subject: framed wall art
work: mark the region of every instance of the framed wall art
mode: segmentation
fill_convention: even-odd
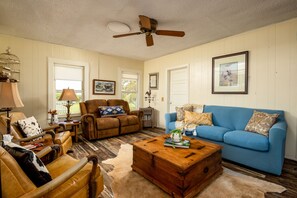
[[[212,94],[248,94],[248,50],[243,52],[236,53],[215,57],[212,58]]]
[[[93,94],[96,95],[115,95],[116,89],[116,82],[114,81],[105,80],[93,79]]]
[[[152,73],[150,74],[149,75],[149,89],[158,89],[158,85],[159,81],[158,83],[159,79],[158,80],[159,76],[159,73]]]

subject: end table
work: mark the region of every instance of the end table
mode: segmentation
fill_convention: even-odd
[[[46,126],[42,128],[44,130],[42,131],[47,131],[52,130],[56,133],[58,133],[60,126],[57,124],[47,124]]]
[[[64,132],[65,131],[70,129],[71,136],[74,136],[75,138],[75,142],[78,142],[78,131],[80,123],[79,121],[71,121],[69,122],[61,122],[57,123],[59,124],[59,126],[63,127]]]
[[[149,127],[154,128],[154,108],[150,107],[146,107],[148,108],[139,108],[140,111],[143,111],[143,117],[142,122],[143,122],[142,124],[144,128]]]

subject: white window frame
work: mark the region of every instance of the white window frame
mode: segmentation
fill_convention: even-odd
[[[137,90],[137,109],[139,109],[141,105],[140,102],[141,101],[143,100],[140,100],[142,80],[142,72],[139,70],[120,69],[119,74],[120,90],[119,88],[121,99],[122,97],[122,78],[123,80],[122,75],[123,73],[127,73],[136,74],[138,75]]]
[[[53,58],[48,58],[48,109],[55,109],[55,92],[56,94],[55,85],[55,73],[54,68],[56,64],[67,65],[72,66],[76,66],[83,67],[83,87],[82,85],[83,92],[83,96],[84,100],[88,100],[89,98],[89,63],[85,62],[75,61],[61,59]],[[67,115],[63,116],[61,117],[67,117],[65,116]]]

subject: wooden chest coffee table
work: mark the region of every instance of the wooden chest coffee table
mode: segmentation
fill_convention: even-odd
[[[193,197],[205,188],[210,183],[222,173],[221,158],[221,147],[222,146],[192,138],[184,137],[184,139],[189,139],[191,143],[190,149],[166,147],[163,144],[168,135],[161,136],[146,140],[135,142],[133,145],[133,160],[132,169],[140,174],[174,197]]]

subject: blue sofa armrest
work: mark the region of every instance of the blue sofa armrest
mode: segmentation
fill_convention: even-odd
[[[269,141],[271,144],[275,143],[279,142],[277,143],[281,142],[279,141],[284,142],[286,139],[287,125],[285,121],[281,121],[276,123],[270,128],[269,133]]]
[[[166,129],[165,133],[169,133],[169,123],[171,122],[175,122],[177,120],[177,116],[176,112],[172,112],[174,113],[166,113],[165,116],[165,125]]]
[[[272,126],[269,132],[269,136],[270,152],[274,161],[274,166],[279,170],[279,174],[281,174],[281,172],[284,160],[285,154],[286,137],[287,129],[287,125],[285,121],[282,121],[278,122]]]

